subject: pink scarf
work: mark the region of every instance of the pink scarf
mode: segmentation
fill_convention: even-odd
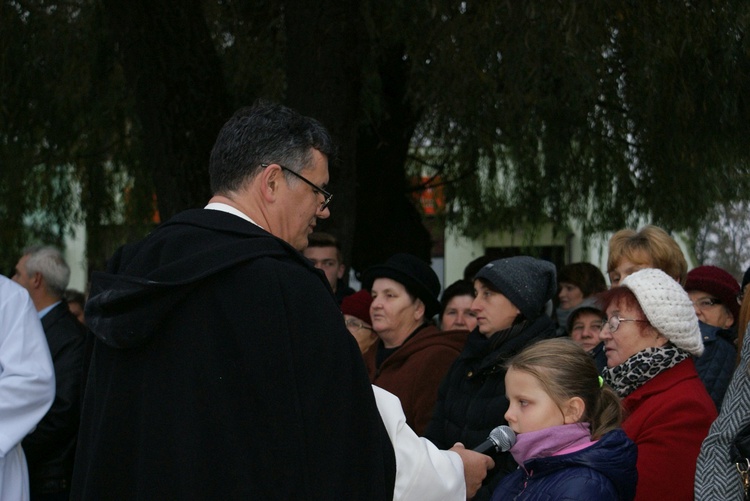
[[[591,440],[589,423],[575,423],[571,424],[555,426],[532,432],[517,434],[517,441],[510,451],[516,462],[521,465],[529,459],[546,457],[571,453],[590,446],[597,442]]]

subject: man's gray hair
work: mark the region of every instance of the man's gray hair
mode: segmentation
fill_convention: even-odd
[[[47,292],[51,295],[57,298],[62,298],[70,279],[70,269],[61,252],[56,248],[49,246],[33,246],[24,250],[23,255],[29,256],[25,264],[26,273],[30,276],[36,273],[40,273],[45,281]]]

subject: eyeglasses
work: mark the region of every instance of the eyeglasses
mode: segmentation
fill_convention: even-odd
[[[693,306],[698,309],[702,310],[710,308],[721,303],[718,299],[712,298],[703,298],[692,302]]]
[[[365,324],[358,320],[350,318],[345,321],[346,326],[351,328],[355,328],[356,330],[363,329],[370,330],[370,331],[374,330],[372,328],[365,325]]]
[[[323,195],[324,199],[320,206],[319,211],[324,211],[331,201],[333,196],[334,195],[313,183],[306,178],[300,174],[284,166],[277,164],[283,170],[290,173],[310,186],[313,190],[316,195],[320,194]],[[271,164],[261,164],[261,168],[265,168]]]
[[[610,333],[616,332],[621,322],[631,321],[634,322],[647,322],[647,320],[641,319],[628,319],[613,315],[602,325],[602,331],[605,326],[609,328]]]

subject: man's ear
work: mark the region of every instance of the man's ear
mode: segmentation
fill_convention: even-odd
[[[36,272],[30,277],[30,281],[33,288],[35,288],[35,289],[44,287],[42,274],[40,272]]]
[[[585,410],[585,402],[579,397],[573,397],[563,406],[564,424],[571,424],[579,422],[582,417]]]
[[[343,263],[339,265],[337,273],[337,277],[338,279],[342,279],[344,275],[345,269],[346,271],[346,267]]]
[[[281,177],[283,174],[280,168],[277,164],[272,164],[267,167],[263,168],[257,175],[253,184],[258,183],[258,189],[260,189],[263,199],[268,202],[272,202],[276,199],[280,186]]]

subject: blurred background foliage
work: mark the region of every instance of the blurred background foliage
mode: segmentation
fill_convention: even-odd
[[[323,0],[315,3],[298,0],[129,0],[1,0],[0,11],[0,264],[4,273],[12,267],[24,245],[39,241],[58,243],[79,224],[86,230],[89,268],[100,268],[117,245],[144,235],[156,223],[186,208],[203,206],[208,198],[207,159],[218,129],[234,110],[261,97],[280,101],[324,122],[339,142],[340,156],[331,166],[332,218],[319,225],[342,238],[347,259],[359,271],[397,251],[407,251],[428,258],[433,244],[415,197],[422,189],[440,187],[447,203],[429,222],[475,237],[491,231],[534,229],[545,223],[566,232],[571,218],[580,220],[586,234],[619,229],[646,220],[670,230],[688,230],[698,243],[720,208],[749,199],[750,74],[750,3],[745,0],[705,1],[575,1]]]

